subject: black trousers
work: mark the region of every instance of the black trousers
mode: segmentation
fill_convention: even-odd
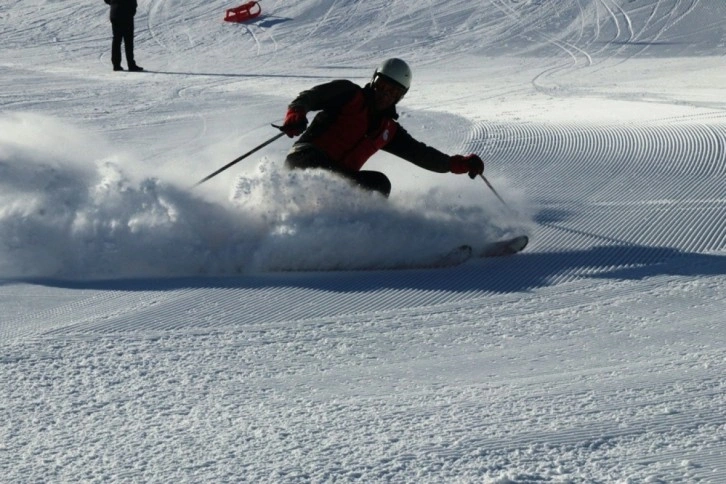
[[[121,43],[124,43],[127,65],[129,67],[135,66],[134,55],[134,21],[131,17],[130,19],[116,20],[111,20],[113,34],[111,59],[114,66],[121,66]]]
[[[363,170],[356,172],[345,171],[335,166],[326,154],[313,145],[304,143],[295,145],[286,158],[285,164],[288,169],[323,168],[334,172],[348,179],[358,186],[366,190],[380,192],[386,199],[390,195],[391,189],[391,185],[390,181],[386,175],[380,172]]]

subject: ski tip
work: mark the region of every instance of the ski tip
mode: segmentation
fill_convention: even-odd
[[[529,243],[529,239],[527,235],[521,235],[511,240],[511,247],[515,253],[524,250]]]
[[[522,251],[528,245],[529,239],[527,235],[520,235],[512,238],[491,243],[484,250],[481,257],[498,257],[512,255]]]

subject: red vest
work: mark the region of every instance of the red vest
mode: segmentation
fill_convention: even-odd
[[[386,145],[394,137],[398,125],[393,119],[383,118],[378,126],[369,126],[369,111],[362,90],[354,95],[353,99],[341,107],[336,120],[320,136],[310,141],[316,146],[327,154],[331,160],[345,170],[357,172],[373,154]]]

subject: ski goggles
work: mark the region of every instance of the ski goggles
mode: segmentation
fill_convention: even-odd
[[[393,99],[398,103],[408,90],[399,84],[380,74],[376,76],[376,77],[373,83],[373,88],[382,94]]]

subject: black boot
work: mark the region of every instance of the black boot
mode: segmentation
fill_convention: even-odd
[[[114,71],[122,71],[124,70],[122,66],[120,65],[114,65],[113,68]]]
[[[143,72],[144,70],[144,69],[136,64],[131,64],[130,66],[129,64],[128,70],[131,72]]]

